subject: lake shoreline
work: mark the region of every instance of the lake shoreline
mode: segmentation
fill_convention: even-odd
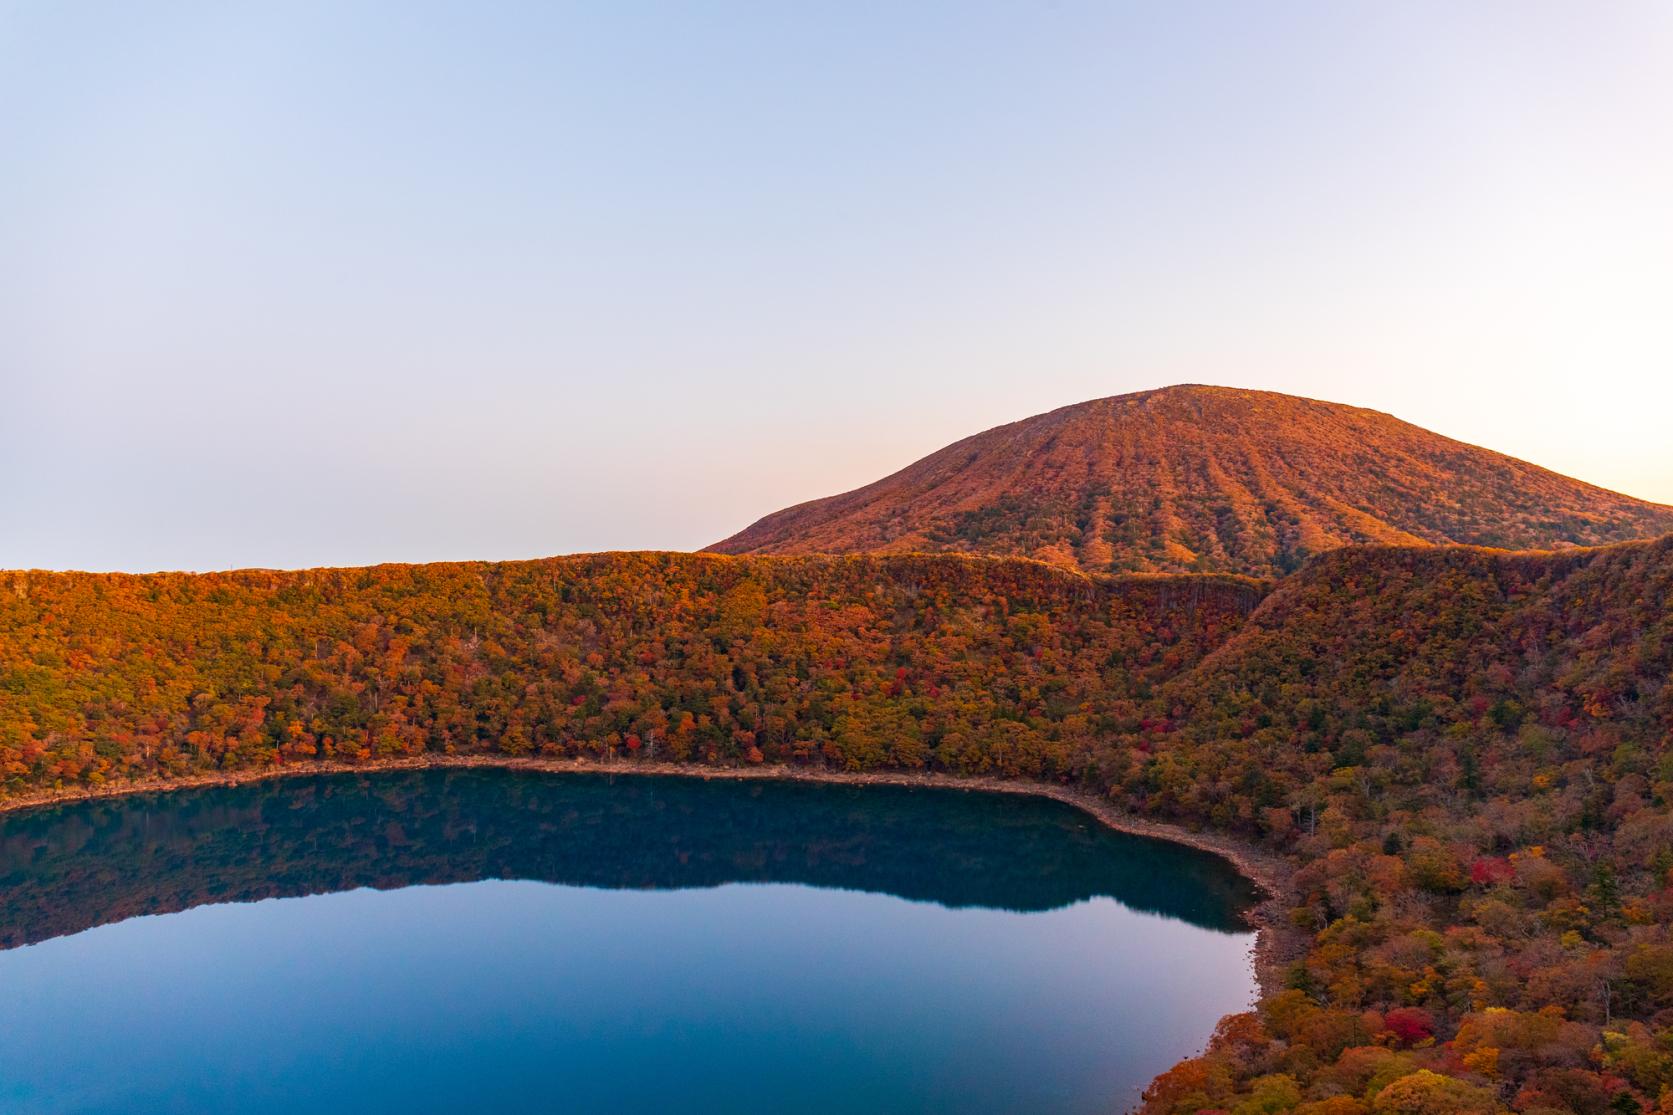
[[[1137,816],[1079,787],[1022,779],[959,776],[929,771],[846,772],[771,765],[744,767],[713,767],[677,763],[531,758],[479,755],[428,755],[370,763],[308,762],[268,768],[120,782],[102,786],[40,792],[0,800],[0,814],[89,800],[187,789],[232,786],[279,778],[402,770],[487,768],[553,773],[680,777],[710,780],[799,782],[847,785],[881,785],[988,792],[1048,798],[1077,808],[1113,831],[1172,842],[1205,851],[1228,862],[1260,890],[1261,899],[1242,914],[1257,936],[1250,958],[1261,998],[1282,989],[1285,966],[1300,952],[1295,933],[1287,931],[1282,915],[1290,892],[1291,866],[1282,858],[1237,838]]]

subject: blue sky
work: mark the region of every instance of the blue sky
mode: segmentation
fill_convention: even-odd
[[[0,566],[149,570],[515,557],[606,548],[698,548],[785,504],[858,486],[967,433],[1071,402],[1182,381],[1261,387],[1364,405],[1642,497],[1673,501],[1673,7],[1663,3],[803,3],[0,3]]]

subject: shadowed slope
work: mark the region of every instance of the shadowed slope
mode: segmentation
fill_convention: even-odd
[[[1445,438],[1378,412],[1266,392],[1199,386],[1180,386],[1080,403],[963,439],[872,485],[777,512],[710,548],[727,554],[948,550],[1033,557],[1090,571],[1222,571],[1267,576],[1289,572],[1307,555],[1353,543],[1461,543],[1523,550],[1602,544],[1673,532],[1673,509],[1613,493],[1494,452]]]

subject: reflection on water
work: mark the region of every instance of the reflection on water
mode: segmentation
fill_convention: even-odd
[[[25,944],[137,915],[172,912],[207,903],[490,879],[522,879],[607,888],[706,888],[730,882],[787,882],[881,893],[950,905],[1039,912],[1103,894],[1127,906],[1230,932],[1245,928],[1238,914],[1253,900],[1250,885],[1217,858],[1168,842],[1114,834],[1073,808],[1044,799],[970,792],[630,776],[550,775],[487,769],[407,771],[283,779],[238,786],[119,797],[0,816],[0,948]]]
[[[1184,847],[1110,833],[1068,806],[1029,798],[945,791],[459,770],[326,776],[88,802],[0,817],[0,1111],[25,1115],[161,1112],[758,1112],[1087,1112],[1121,1110],[1154,1073],[1198,1047],[1221,1014],[1245,1006],[1252,988],[1239,912],[1253,895],[1224,862]]]

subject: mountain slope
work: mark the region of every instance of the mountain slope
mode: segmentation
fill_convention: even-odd
[[[1620,495],[1497,453],[1448,439],[1378,412],[1266,392],[1189,385],[1089,401],[965,438],[866,488],[780,510],[709,549],[726,554],[764,553],[953,551],[1028,556],[1089,571],[1221,571],[1263,576],[1288,573],[1310,554],[1353,543],[1418,544],[1462,543],[1513,549],[1546,549],[1645,538],[1673,530],[1673,509]]]

